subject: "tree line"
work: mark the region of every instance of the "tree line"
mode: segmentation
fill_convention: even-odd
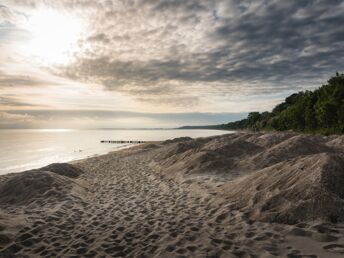
[[[290,130],[311,133],[336,134],[340,134],[344,133],[344,74],[336,73],[335,77],[330,78],[326,84],[313,91],[306,90],[288,96],[285,101],[275,106],[271,112],[250,112],[246,118],[242,120],[221,125],[217,128],[232,130],[245,129],[256,131],[265,131],[274,130],[281,131]]]

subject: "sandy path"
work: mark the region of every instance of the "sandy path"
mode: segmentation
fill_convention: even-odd
[[[275,256],[296,257],[340,257],[339,252],[329,252],[329,249],[344,250],[343,238],[334,246],[308,238],[309,243],[304,246],[298,246],[297,237],[303,237],[301,231],[310,225],[299,225],[299,231],[289,234],[296,229],[289,226],[249,221],[238,212],[232,212],[223,206],[219,207],[212,204],[212,199],[204,196],[198,196],[185,185],[179,185],[174,181],[156,177],[148,165],[151,159],[149,154],[136,154],[124,157],[109,155],[86,160],[78,165],[85,171],[82,180],[88,181],[88,190],[80,196],[72,195],[58,204],[49,203],[39,207],[28,208],[24,211],[27,216],[27,226],[21,229],[17,235],[14,244],[2,252],[3,257],[215,257],[271,257]],[[344,235],[339,230],[336,234]]]

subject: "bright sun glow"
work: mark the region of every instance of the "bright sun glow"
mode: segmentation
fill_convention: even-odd
[[[83,24],[81,20],[66,13],[51,9],[45,8],[37,10],[29,17],[26,29],[29,31],[32,37],[29,43],[24,48],[25,54],[44,64],[65,64],[71,61],[73,54],[78,51],[78,43],[83,31]]]

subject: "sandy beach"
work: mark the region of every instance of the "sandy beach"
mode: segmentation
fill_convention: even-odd
[[[0,176],[0,257],[217,257],[344,257],[344,136],[312,136],[289,133],[241,133],[194,139],[185,137],[152,144],[147,144],[67,164],[54,164],[38,170]]]

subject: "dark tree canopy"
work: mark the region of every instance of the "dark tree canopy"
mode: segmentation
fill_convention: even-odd
[[[235,130],[239,129],[262,130],[278,130],[276,131],[290,130],[304,132],[312,132],[328,134],[334,133],[339,134],[344,133],[344,74],[337,74],[329,80],[326,84],[313,91],[304,91],[290,95],[283,103],[279,104],[270,112],[251,112],[246,119],[219,126],[223,129],[230,129]]]

